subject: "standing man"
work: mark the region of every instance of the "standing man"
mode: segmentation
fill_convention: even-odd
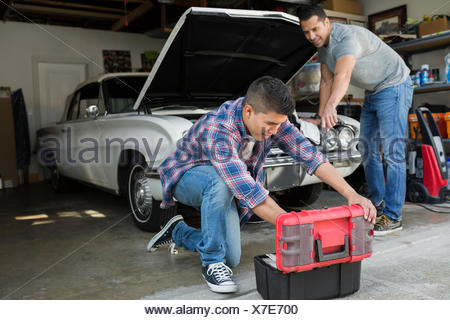
[[[376,210],[369,200],[357,194],[345,181],[320,151],[308,141],[288,119],[294,108],[289,88],[280,80],[267,75],[254,81],[250,86],[245,97],[223,103],[220,107],[199,119],[188,131],[176,151],[163,162],[159,169],[163,190],[163,208],[174,204],[174,197],[180,202],[193,207],[201,212],[201,229],[192,228],[185,223],[180,215],[173,217],[160,232],[151,239],[147,247],[148,251],[153,251],[164,245],[177,245],[200,254],[202,265],[202,274],[207,284],[212,291],[224,293],[237,291],[237,287],[232,278],[231,268],[239,264],[241,252],[240,228],[254,213],[261,218],[275,225],[277,215],[285,212],[268,194],[263,185],[263,163],[272,143],[290,155],[302,165],[309,174],[314,174],[334,188],[346,198],[349,204],[358,204],[363,207],[366,220],[375,223]]]
[[[322,7],[306,6],[298,10],[301,27],[308,41],[317,47],[321,70],[319,115],[321,119],[322,128],[331,129],[337,122],[336,107],[346,93],[350,83],[367,91],[361,115],[360,145],[363,158],[363,164],[370,194],[370,198],[380,212],[374,228],[375,235],[383,235],[402,229],[402,207],[404,203],[406,188],[405,142],[408,111],[411,105],[413,90],[409,69],[398,54],[367,29],[357,26],[341,24],[331,24]],[[387,164],[387,174],[385,182],[380,146],[382,146],[384,159]]]

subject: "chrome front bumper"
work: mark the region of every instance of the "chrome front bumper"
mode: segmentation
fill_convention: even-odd
[[[272,191],[279,191],[299,186],[309,185],[310,184],[319,183],[320,181],[317,177],[308,175],[303,167],[291,157],[286,155],[282,155],[281,149],[280,152],[271,153],[272,156],[267,157],[263,166],[264,172],[264,185],[267,190]],[[361,154],[353,149],[352,152],[335,152],[327,154],[326,155],[329,161],[343,177],[350,175],[361,163]]]

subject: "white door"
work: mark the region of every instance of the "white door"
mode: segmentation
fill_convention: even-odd
[[[37,68],[38,72],[39,90],[40,126],[42,128],[60,121],[64,110],[67,96],[73,92],[77,85],[86,80],[87,76],[87,64],[83,63],[64,63],[42,62],[38,62]]]

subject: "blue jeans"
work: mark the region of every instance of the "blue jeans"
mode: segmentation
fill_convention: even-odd
[[[406,174],[405,141],[407,134],[407,123],[408,111],[411,106],[413,91],[412,83],[409,77],[406,81],[400,85],[389,87],[375,94],[365,97],[361,115],[360,149],[363,157],[363,164],[370,193],[369,197],[376,206],[384,199],[385,207],[383,214],[395,220],[402,220],[402,207],[404,203],[406,188]],[[380,147],[382,146],[384,160],[387,166],[386,179],[384,173]]]
[[[218,262],[223,262],[231,268],[239,264],[241,254],[240,231],[239,215],[233,195],[213,166],[197,166],[187,171],[181,178],[174,189],[174,195],[177,200],[182,203],[193,207],[201,212],[201,229],[192,228],[183,222],[179,223],[173,230],[172,237],[176,245],[182,246],[186,249],[199,253],[203,266]]]

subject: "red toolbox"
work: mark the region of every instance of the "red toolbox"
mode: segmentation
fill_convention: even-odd
[[[282,271],[289,272],[305,271],[334,264],[359,261],[372,255],[373,226],[364,220],[364,213],[362,208],[356,204],[350,207],[344,206],[318,210],[307,210],[280,214],[276,221],[276,242],[277,268]]]
[[[361,260],[372,255],[373,225],[365,221],[363,209],[357,205],[351,205],[319,210],[307,210],[280,214],[277,218],[276,225],[276,269],[267,262],[267,257],[257,255],[254,259],[257,287],[258,292],[266,299],[320,299],[344,296],[359,290],[361,267]]]

